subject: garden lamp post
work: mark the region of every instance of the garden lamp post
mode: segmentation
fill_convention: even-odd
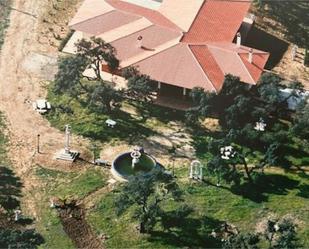
[[[37,134],[37,153],[40,153],[40,134]]]

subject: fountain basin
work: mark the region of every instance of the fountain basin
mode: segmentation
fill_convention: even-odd
[[[132,165],[132,161],[131,152],[128,152],[121,154],[113,161],[111,171],[113,175],[117,180],[124,181],[128,181],[128,178],[135,175],[140,173],[145,174],[145,175],[149,173],[156,167],[157,167],[157,163],[155,159],[151,156],[146,153],[143,152],[140,157],[138,163],[137,162],[133,168]]]

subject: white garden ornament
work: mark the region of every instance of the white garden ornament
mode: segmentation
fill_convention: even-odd
[[[265,131],[266,126],[267,126],[265,122],[261,117],[258,123],[257,121],[256,124],[254,128],[255,130],[260,131]]]
[[[221,158],[225,160],[228,160],[235,157],[236,153],[233,148],[232,146],[227,146],[220,148],[220,150]]]
[[[190,171],[189,178],[192,179],[193,179],[201,181],[203,180],[203,166],[200,161],[196,160],[195,160],[191,162],[190,167]]]

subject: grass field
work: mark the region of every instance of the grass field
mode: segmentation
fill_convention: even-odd
[[[98,189],[104,187],[106,183],[106,175],[101,169],[90,169],[73,172],[65,172],[47,169],[36,165],[35,170],[36,180],[40,182],[41,187],[35,190],[36,194],[42,198],[36,204],[40,219],[36,223],[37,230],[42,234],[46,242],[40,248],[74,248],[73,244],[64,231],[56,210],[51,208],[50,207],[50,198],[57,197],[63,199],[75,199],[79,200]]]
[[[172,233],[164,233],[158,226],[152,236],[146,235],[140,235],[136,229],[137,223],[129,219],[128,213],[121,217],[115,215],[113,204],[113,193],[109,193],[102,197],[96,208],[88,214],[88,220],[97,231],[99,233],[104,233],[110,236],[106,243],[108,248],[175,248],[191,246],[202,247],[211,247],[216,246],[206,239],[212,229],[222,222],[226,221],[235,225],[243,232],[252,231],[256,229],[257,223],[270,216],[275,216],[280,217],[287,216],[291,217],[298,224],[298,233],[299,241],[305,249],[309,247],[309,217],[305,215],[309,211],[308,188],[309,181],[308,176],[280,171],[269,171],[267,175],[269,181],[273,181],[267,192],[263,193],[265,200],[261,202],[257,202],[233,193],[225,186],[219,188],[205,184],[193,183],[189,183],[186,179],[187,170],[184,169],[176,171],[181,187],[185,190],[184,202],[190,205],[194,208],[194,213],[187,220],[183,222],[184,226]]]
[[[64,94],[60,95],[54,95],[51,90],[48,93],[48,99],[54,108],[46,117],[52,125],[59,129],[63,129],[64,125],[69,123],[72,126],[72,130],[78,134],[99,141],[106,142],[118,140],[119,141],[125,141],[130,143],[147,137],[156,134],[155,130],[159,127],[168,127],[168,122],[183,119],[183,113],[182,113],[165,108],[154,106],[146,106],[137,102],[129,101],[123,103],[123,108],[109,114],[99,113],[92,110],[83,101],[72,98]],[[105,122],[109,117],[117,122],[117,129],[110,129]],[[129,109],[135,113],[133,113],[123,110],[125,109]]]
[[[120,218],[116,216],[113,205],[114,193],[108,192],[99,197],[94,209],[87,211],[87,220],[98,234],[105,234],[110,237],[105,243],[108,248],[175,248],[192,246],[199,247],[212,247],[219,246],[208,237],[211,231],[225,221],[234,224],[242,231],[255,231],[257,224],[270,216],[281,217],[290,216],[297,225],[299,242],[305,248],[309,247],[309,218],[305,215],[308,211],[309,202],[308,195],[309,178],[305,173],[289,171],[279,168],[269,168],[256,189],[245,185],[238,189],[232,188],[228,185],[219,188],[211,185],[194,183],[190,183],[187,176],[188,172],[187,166],[178,166],[176,170],[177,179],[185,193],[184,202],[195,208],[191,216],[184,220],[182,225],[170,233],[164,232],[161,227],[157,227],[151,235],[140,235],[136,229],[137,223],[129,218],[130,211]],[[58,96],[49,93],[49,99],[56,108],[47,117],[53,126],[60,128],[67,122],[71,123],[73,128],[78,134],[103,141],[109,141],[113,140],[128,141],[128,134],[136,134],[140,137],[150,136],[155,131],[154,127],[160,125],[168,127],[170,120],[181,120],[183,116],[161,108],[154,107],[150,108],[140,106],[136,103],[125,103],[125,105],[136,105],[139,115],[122,111],[113,113],[109,116],[104,114],[97,114],[75,99],[71,99],[64,95]],[[297,147],[296,139],[291,145],[287,145],[287,158],[290,163],[296,166],[308,166],[308,155],[306,149]],[[210,156],[207,152],[207,140],[216,135],[211,133],[206,134],[194,131],[193,145],[197,150],[197,157],[203,161],[208,161]],[[75,179],[67,188],[75,187],[74,190],[54,188],[54,192],[74,194],[79,185],[87,184],[89,175],[84,179]],[[116,130],[106,129],[104,122],[109,117],[114,119],[121,125]],[[261,152],[246,158],[252,163],[261,157]],[[69,110],[63,113],[63,108],[70,106]],[[63,177],[55,177],[55,181],[59,181]],[[89,183],[93,182],[90,176]],[[206,177],[207,180],[214,180]]]

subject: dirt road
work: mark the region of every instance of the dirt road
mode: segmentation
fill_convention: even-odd
[[[16,173],[21,178],[24,185],[24,191],[23,206],[29,214],[37,218],[34,206],[37,197],[32,193],[37,184],[31,174],[32,167],[36,164],[40,164],[49,167],[56,167],[58,166],[52,158],[54,153],[63,146],[63,135],[57,130],[51,127],[47,121],[32,110],[31,101],[45,96],[45,91],[42,85],[46,78],[37,70],[34,72],[36,68],[41,67],[44,73],[44,68],[50,68],[49,61],[55,62],[57,57],[57,49],[46,44],[40,43],[38,38],[39,34],[38,30],[39,18],[43,13],[47,0],[15,0],[13,6],[15,10],[12,11],[10,19],[10,27],[8,28],[5,42],[1,52],[0,63],[0,111],[4,113],[7,120],[10,140],[9,155]],[[36,148],[37,134],[41,134],[41,143],[43,155],[35,155]],[[52,73],[47,70],[47,74]],[[78,139],[74,142],[79,142]]]

